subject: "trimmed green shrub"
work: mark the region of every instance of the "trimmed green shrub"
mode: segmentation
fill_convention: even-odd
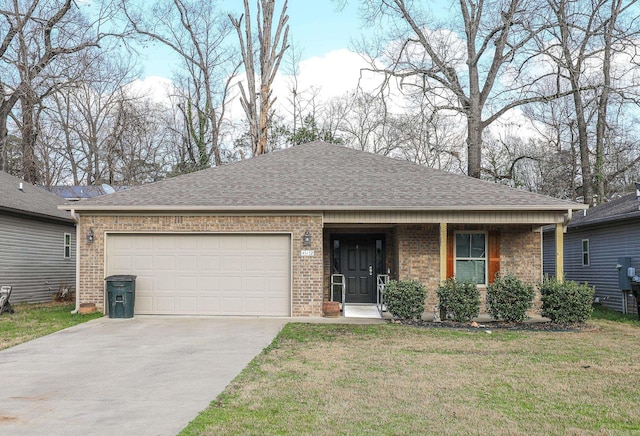
[[[441,284],[436,290],[439,300],[440,309],[449,317],[458,322],[464,322],[478,316],[480,307],[480,292],[476,284],[470,281],[463,282],[459,282],[454,278],[450,278]]]
[[[510,322],[520,322],[527,319],[526,311],[531,308],[534,296],[534,289],[533,285],[524,283],[514,275],[508,273],[504,276],[498,275],[493,283],[487,287],[487,309],[494,319],[501,319]]]
[[[593,310],[593,300],[595,289],[585,284],[580,284],[574,281],[559,282],[554,278],[550,279],[546,278],[539,286],[542,302],[542,316],[549,318],[554,322],[563,323],[579,323],[584,322],[590,317]]]
[[[427,292],[423,284],[416,280],[404,280],[400,281],[390,280],[385,287],[384,299],[387,309],[395,318],[404,319],[412,319],[421,318],[425,308],[425,301]]]

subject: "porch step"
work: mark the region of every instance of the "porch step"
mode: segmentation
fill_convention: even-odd
[[[343,316],[349,318],[371,318],[380,319],[381,317],[380,313],[377,308],[375,304],[370,305],[368,304],[351,304],[347,303],[344,305],[344,309]]]

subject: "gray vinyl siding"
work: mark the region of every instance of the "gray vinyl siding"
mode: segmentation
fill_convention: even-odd
[[[570,230],[565,236],[565,244],[564,257],[565,275],[567,279],[582,282],[586,282],[595,287],[597,296],[604,305],[618,311],[623,311],[623,295],[618,286],[617,258],[626,256],[631,258],[631,264],[640,271],[640,220],[610,224],[600,227],[588,227],[577,230]],[[582,266],[582,239],[589,239],[590,266]],[[627,310],[631,313],[636,313],[634,297],[627,297],[628,305]]]
[[[555,229],[550,231],[543,231],[543,274],[551,277],[555,277],[556,273],[555,258]]]
[[[49,302],[62,284],[75,288],[76,246],[75,226],[71,223],[67,225],[61,222],[40,220],[0,213],[0,285],[11,285],[13,289],[10,301],[14,303],[25,302]],[[64,257],[65,232],[71,235],[71,247],[69,259]]]

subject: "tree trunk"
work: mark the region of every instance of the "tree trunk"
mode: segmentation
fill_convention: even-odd
[[[468,175],[475,178],[481,178],[482,145],[482,129],[480,120],[477,120],[475,116],[469,115],[467,119],[467,140],[468,162]]]
[[[35,100],[34,95],[27,94],[20,97],[22,113],[22,136],[21,140],[22,162],[22,178],[29,183],[34,184],[38,183],[38,174],[35,153],[36,142],[38,133],[36,123],[36,115],[34,110]]]
[[[7,121],[8,115],[0,114],[0,170],[8,173],[8,132]]]
[[[241,28],[243,17],[236,19],[229,15],[231,22],[237,32],[247,80],[247,90],[240,84],[241,95],[240,100],[249,125],[249,133],[253,154],[258,155],[268,152],[268,134],[271,108],[275,100],[272,96],[271,87],[284,53],[288,47],[287,42],[289,26],[285,24],[288,20],[286,0],[283,5],[274,36],[272,33],[272,27],[275,4],[275,0],[261,0],[257,2],[257,25],[258,41],[260,45],[259,52],[260,89],[258,94],[256,80],[256,68],[254,60],[253,41],[253,34],[251,24],[251,13],[248,0],[244,0],[244,33]],[[256,95],[259,95],[259,104],[256,103]]]

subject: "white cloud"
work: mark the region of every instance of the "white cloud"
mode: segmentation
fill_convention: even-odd
[[[171,80],[164,77],[156,76],[150,76],[143,79],[137,79],[127,85],[127,92],[128,92],[137,97],[145,97],[150,99],[153,103],[162,104],[169,104],[170,97],[175,94],[174,86]]]

